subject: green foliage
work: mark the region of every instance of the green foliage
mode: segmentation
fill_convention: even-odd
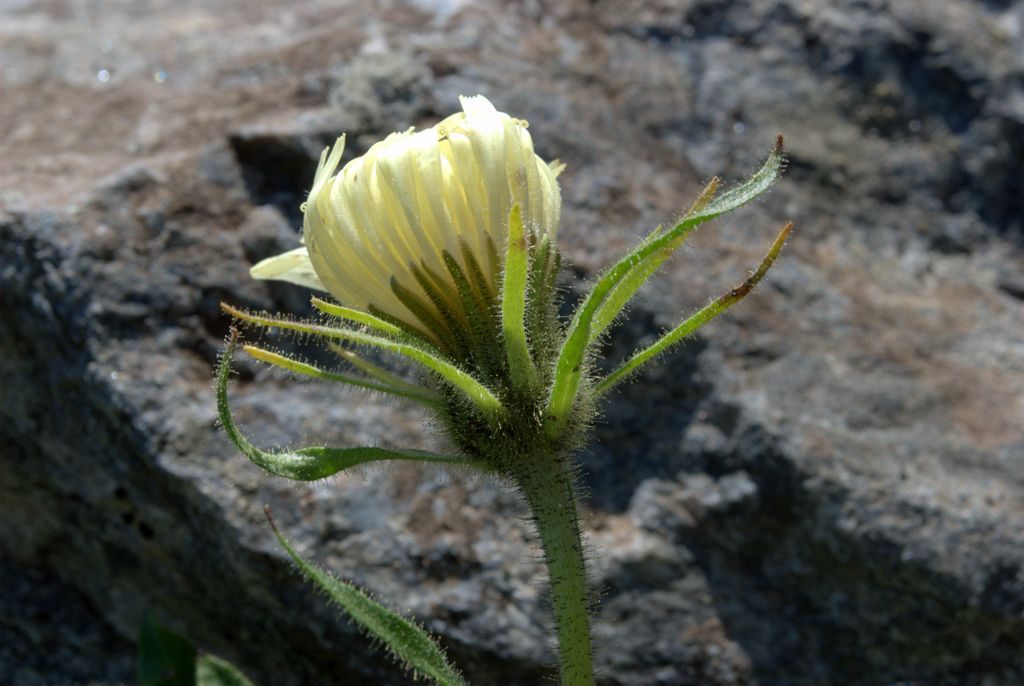
[[[148,611],[143,620],[139,635],[138,678],[141,686],[194,686],[197,650],[187,639],[159,625]]]
[[[253,686],[251,681],[240,671],[225,660],[206,654],[200,655],[195,647],[185,638],[167,629],[156,622],[151,613],[146,613],[139,633],[138,678],[140,686]]]
[[[366,374],[398,392],[405,391],[408,397],[417,396],[426,396],[431,402],[427,404],[436,404],[439,400],[439,396],[421,385],[409,382],[401,377],[362,357],[354,351],[345,348],[333,342],[329,342],[327,347],[344,360]]]
[[[223,659],[210,655],[204,654],[197,659],[195,672],[196,686],[253,686],[252,682],[241,672],[235,667]]]
[[[765,275],[782,248],[791,226],[784,227],[756,271],[745,281],[698,312],[601,379],[595,372],[594,345],[626,308],[639,290],[698,226],[758,198],[780,175],[784,162],[781,137],[761,167],[746,182],[718,195],[718,179],[712,180],[688,212],[670,229],[657,228],[602,274],[564,327],[558,318],[559,293],[555,285],[561,258],[553,241],[524,225],[518,205],[511,208],[503,263],[490,239],[480,263],[465,243],[460,241],[459,259],[445,251],[438,274],[424,263],[408,265],[414,282],[391,280],[393,294],[414,316],[403,322],[369,305],[367,313],[314,298],[313,305],[339,326],[247,313],[222,304],[224,311],[247,324],[295,332],[321,339],[366,377],[339,374],[254,346],[245,349],[257,359],[299,374],[405,397],[426,405],[457,450],[453,455],[371,447],[343,448],[312,447],[268,453],[252,445],[235,426],[228,407],[227,390],[231,359],[237,344],[237,332],[232,333],[217,376],[218,411],[229,438],[256,464],[277,475],[296,480],[315,480],[373,460],[406,460],[473,467],[502,476],[523,494],[537,527],[551,581],[563,686],[591,686],[594,682],[590,641],[586,569],[578,522],[572,451],[579,447],[596,411],[596,400],[648,362],[745,297]],[[301,571],[407,667],[442,684],[463,683],[433,639],[418,626],[374,601],[367,594],[303,560],[275,527],[275,534]],[[418,386],[338,345],[337,341],[370,348],[417,363],[422,372]],[[505,266],[500,276],[482,268],[481,263]]]
[[[315,366],[268,350],[245,344],[242,348],[253,357],[267,363],[304,376],[351,385],[375,391],[394,395],[419,402],[430,407],[439,408],[440,399],[436,394],[426,388],[403,382],[398,383],[388,380],[378,374],[377,381],[354,376],[325,371]]]
[[[623,310],[628,303],[646,281],[685,241],[690,233],[684,233],[659,251],[654,252],[645,258],[619,282],[615,285],[594,316],[590,333],[590,343],[594,342]],[[720,182],[717,178],[713,178],[684,217],[691,217],[704,209],[713,198]],[[663,233],[660,227],[650,233],[644,242],[650,242],[659,238]]]
[[[500,401],[488,388],[452,363],[434,352],[419,345],[347,329],[293,321],[244,312],[222,303],[223,310],[241,321],[272,328],[277,328],[334,339],[340,339],[377,348],[384,351],[406,357],[419,363],[436,374],[454,388],[462,392],[465,398],[490,417],[501,409]]]
[[[630,297],[654,271],[647,258],[668,248],[669,254],[681,244],[686,235],[699,225],[749,202],[768,189],[781,173],[784,161],[781,136],[762,166],[748,181],[710,201],[699,211],[690,213],[671,230],[660,234],[654,239],[644,241],[608,270],[600,279],[578,308],[570,324],[556,365],[554,382],[550,390],[544,414],[545,429],[551,436],[559,433],[568,419],[579,390],[585,366],[585,358],[591,343],[597,337],[592,335],[594,320],[605,301],[617,286],[625,280],[629,283],[628,292]],[[601,316],[601,321],[611,321],[618,312],[610,309]],[[626,305],[628,298],[620,298],[615,301],[620,309]],[[668,257],[666,253],[654,267]],[[631,274],[636,278],[628,282]]]
[[[277,528],[268,511],[267,516],[278,540],[304,576],[326,593],[348,616],[373,637],[380,640],[395,660],[418,676],[426,677],[443,686],[460,686],[465,684],[460,674],[448,661],[443,651],[434,638],[414,622],[378,603],[365,592],[350,583],[341,580],[308,562],[296,552],[294,548]]]
[[[403,332],[400,327],[371,314],[325,301],[317,297],[313,297],[310,302],[313,306],[325,314],[368,326],[388,336],[400,336]]]
[[[527,242],[519,206],[513,205],[509,218],[506,256],[502,282],[501,302],[502,314],[502,325],[508,359],[510,381],[518,389],[527,389],[537,384],[537,376],[527,343],[525,321],[527,287],[529,271]]]
[[[711,320],[741,300],[760,282],[779,254],[792,227],[792,223],[788,223],[777,236],[765,257],[752,275],[739,285],[700,310],[651,345],[635,354],[620,365],[597,385],[594,390],[595,396],[601,396],[649,361],[683,340]]]
[[[452,464],[466,464],[466,458],[458,455],[446,455],[411,449],[393,450],[375,447],[335,448],[313,446],[290,451],[270,452],[262,450],[252,444],[240,431],[234,421],[230,409],[227,392],[231,361],[238,342],[238,331],[233,329],[228,345],[223,354],[217,376],[217,406],[219,418],[228,436],[240,451],[256,464],[276,475],[295,480],[312,481],[329,477],[345,469],[368,462],[386,460],[406,460]]]

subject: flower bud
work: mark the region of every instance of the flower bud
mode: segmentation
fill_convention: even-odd
[[[510,210],[517,203],[531,244],[547,236],[553,245],[561,211],[556,165],[549,166],[535,154],[526,122],[497,111],[485,97],[460,97],[463,109],[428,130],[393,133],[336,173],[344,147],[344,136],[323,155],[304,209],[304,239],[313,271],[325,290],[346,306],[387,316],[436,337],[438,323],[466,319],[456,296],[462,276],[476,285],[483,300],[493,302],[498,291]],[[253,276],[311,285],[308,264],[300,266],[301,249],[262,262],[253,268]]]

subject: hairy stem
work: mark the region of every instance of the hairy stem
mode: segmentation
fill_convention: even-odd
[[[550,579],[551,591],[559,648],[561,686],[594,686],[586,573],[576,503],[573,467],[566,456],[539,455],[524,459],[514,468],[513,477],[525,496],[538,530]]]

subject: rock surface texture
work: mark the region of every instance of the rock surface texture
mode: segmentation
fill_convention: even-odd
[[[238,454],[216,427],[210,374],[229,324],[217,303],[304,313],[308,292],[249,280],[252,262],[295,246],[300,204],[323,146],[347,130],[351,157],[391,130],[432,123],[457,108],[457,95],[484,93],[501,109],[527,119],[541,156],[564,160],[562,244],[569,293],[656,224],[670,222],[712,175],[741,178],[783,131],[790,151],[789,173],[766,200],[701,229],[607,342],[613,360],[743,278],[786,218],[798,227],[782,259],[753,296],[610,399],[592,445],[581,455],[595,583],[603,592],[595,623],[602,685],[1024,684],[1024,2],[1003,1],[823,0],[599,2],[313,2],[158,0],[124,4],[0,2],[0,650],[0,682],[21,685],[131,682],[135,633],[147,607],[202,648],[236,662],[259,684],[405,684],[404,676],[290,570],[262,517],[268,503],[289,534],[320,563],[414,613],[442,639],[473,684],[543,684],[553,659],[542,573],[522,507],[499,483],[413,467],[372,469],[306,487],[267,477]],[[242,358],[231,390],[239,420],[263,446],[308,443],[437,446],[415,409],[283,377]]]

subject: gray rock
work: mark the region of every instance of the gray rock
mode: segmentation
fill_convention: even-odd
[[[19,565],[5,559],[0,561],[4,582],[0,588],[0,600],[5,610],[0,620],[0,633],[4,638],[0,651],[0,662],[4,667],[4,678],[6,683],[28,686],[32,684],[67,685],[90,683],[128,683],[133,680],[135,667],[132,644],[116,634],[96,609],[73,588],[50,573]]]
[[[751,298],[611,397],[582,460],[594,586],[604,595],[594,622],[602,684],[1017,684],[1024,680],[1024,351],[1021,347],[1024,258],[1024,3],[666,1],[655,3],[398,3],[382,8],[230,0],[213,13],[191,0],[98,10],[71,3],[5,4],[0,52],[0,495],[4,617],[0,621],[0,672],[18,684],[117,683],[131,679],[135,633],[146,608],[201,647],[233,660],[261,684],[404,683],[401,673],[289,570],[262,517],[268,503],[288,535],[320,563],[413,613],[442,638],[473,683],[536,684],[549,675],[553,658],[543,572],[521,504],[497,482],[405,466],[365,471],[306,486],[270,479],[237,454],[215,427],[210,377],[228,325],[217,303],[302,313],[308,307],[303,289],[250,281],[250,264],[296,243],[300,204],[322,148],[347,130],[350,158],[391,130],[430,123],[456,109],[458,94],[485,93],[502,109],[529,120],[539,154],[565,161],[561,236],[569,301],[593,274],[653,226],[672,220],[711,175],[744,175],[781,130],[790,151],[789,174],[767,199],[700,231],[605,342],[610,364],[742,278],[786,218],[798,226],[782,260]],[[264,445],[377,443],[431,448],[439,441],[411,408],[281,376],[240,358],[231,394],[240,422]],[[283,336],[272,344],[297,351],[302,343]]]

